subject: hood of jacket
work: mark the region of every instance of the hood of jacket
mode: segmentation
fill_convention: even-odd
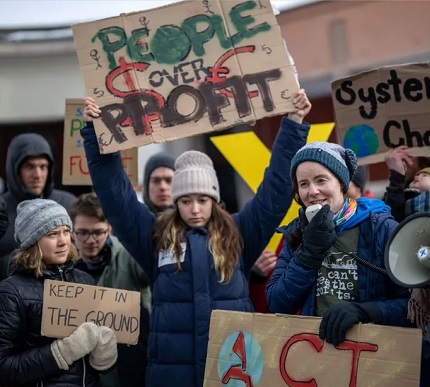
[[[35,133],[24,133],[13,138],[8,148],[6,162],[7,187],[13,197],[20,202],[24,200],[33,199],[37,197],[25,188],[19,177],[19,169],[23,162],[28,157],[43,156],[47,157],[49,164],[49,168],[47,180],[41,197],[48,198],[53,190],[53,179],[54,161],[51,147],[44,137]]]

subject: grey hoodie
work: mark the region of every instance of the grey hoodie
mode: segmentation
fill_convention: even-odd
[[[53,200],[62,205],[69,211],[72,204],[76,198],[74,195],[68,192],[54,189],[53,184],[54,162],[52,151],[49,144],[42,135],[34,133],[24,133],[13,138],[8,148],[6,163],[6,179],[8,191],[0,196],[6,201],[6,208],[9,220],[9,224],[4,236],[0,241],[0,280],[7,278],[7,269],[9,262],[9,255],[19,246],[14,239],[14,227],[16,216],[16,208],[19,203],[28,199],[34,199],[37,197],[27,190],[18,178],[20,166],[27,157],[38,156],[46,156],[49,162],[49,171],[47,181],[43,193],[40,197]]]

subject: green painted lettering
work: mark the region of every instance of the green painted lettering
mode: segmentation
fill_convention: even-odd
[[[117,67],[115,58],[114,53],[126,45],[127,39],[125,32],[121,27],[111,27],[101,30],[92,38],[92,42],[95,42],[96,38],[100,40],[103,46],[103,50],[106,52],[109,63],[109,68],[113,69]]]
[[[191,40],[192,48],[196,56],[200,57],[201,56],[205,55],[205,51],[203,47],[204,43],[208,42],[212,38],[214,34],[214,29],[211,23],[211,17],[204,15],[197,15],[192,17],[185,19],[181,27]],[[200,27],[197,31],[197,24],[206,24],[207,28],[203,30]]]
[[[242,12],[254,9],[257,5],[255,1],[248,1],[238,5],[234,7],[230,10],[229,15],[232,21],[238,32],[232,37],[233,44],[236,45],[241,41],[246,38],[250,38],[261,32],[267,31],[271,29],[270,25],[266,22],[260,24],[252,28],[247,27],[251,24],[255,22],[255,18],[249,15],[247,16],[242,16],[241,13]]]
[[[77,131],[78,131],[85,126],[84,120],[78,119],[79,118],[75,118],[71,120],[70,133],[70,137],[74,137],[74,132]]]
[[[224,22],[221,16],[219,15],[212,15],[211,18],[212,25],[214,26],[216,35],[219,41],[222,48],[224,49],[228,49],[232,48],[232,43],[231,39],[227,35]]]
[[[136,30],[132,31],[132,35],[127,42],[127,50],[130,57],[134,62],[150,62],[154,60],[153,55],[149,52],[149,48],[147,43],[142,43],[141,39],[148,37],[148,29],[146,28]]]

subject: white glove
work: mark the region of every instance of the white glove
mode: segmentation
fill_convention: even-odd
[[[115,363],[117,359],[118,355],[117,350],[117,342],[115,334],[113,330],[109,328],[104,326],[99,327],[99,338],[98,342],[95,347],[91,352],[89,356],[89,362],[91,366],[95,369],[99,371],[103,371],[108,369],[112,367]]]
[[[68,370],[70,365],[77,360],[82,358],[91,352],[97,345],[99,338],[99,327],[95,324],[91,322],[84,322],[70,335],[62,339],[55,340],[51,345],[51,350],[54,357],[59,368],[64,370]]]

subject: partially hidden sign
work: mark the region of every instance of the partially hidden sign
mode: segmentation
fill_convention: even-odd
[[[83,139],[80,134],[80,130],[85,126],[85,121],[83,117],[84,105],[83,99],[66,99],[64,128],[63,157],[63,166],[62,185],[92,185],[83,144]],[[134,187],[138,184],[138,148],[126,150],[121,152],[121,156],[123,167]]]
[[[382,67],[337,80],[332,83],[332,95],[334,103],[336,119],[336,125],[340,142],[343,146],[354,150],[358,157],[360,164],[368,164],[384,161],[385,153],[394,147],[405,145],[411,148],[410,153],[415,156],[428,156],[430,152],[430,67],[429,63],[415,63],[412,64]]]
[[[273,386],[364,387],[371,386],[410,387],[419,387],[422,333],[420,329],[392,327],[370,324],[357,324],[349,330],[345,341],[336,347],[320,339],[318,333],[321,318],[284,315],[249,313],[216,310],[212,312],[204,383],[204,387],[233,386],[262,387]]]
[[[159,143],[226,128],[245,122],[251,124],[263,117],[283,114],[295,110],[291,98],[299,88],[286,46],[283,39],[269,0],[248,1],[240,0],[189,0],[146,11],[124,14],[116,17],[72,25],[75,45],[88,97],[92,96],[101,110],[101,117],[95,120],[95,126],[102,154],[152,143]]]
[[[42,314],[42,335],[50,337],[63,338],[74,332],[79,325],[85,322],[91,322],[111,328],[115,332],[118,343],[137,344],[140,328],[140,292],[73,283],[63,281],[45,280],[44,285],[44,294]]]

